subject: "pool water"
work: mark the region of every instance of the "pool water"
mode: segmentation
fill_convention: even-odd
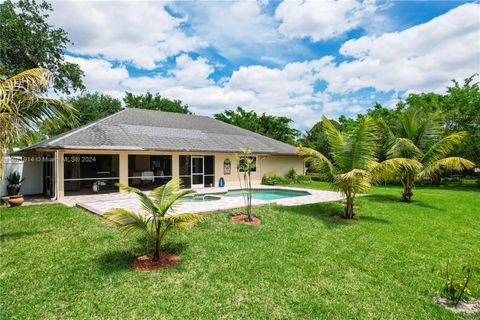
[[[303,191],[281,190],[253,190],[252,198],[259,200],[275,200],[310,195],[310,193]],[[243,194],[242,191],[228,191],[227,193],[220,195],[226,197],[242,197]]]

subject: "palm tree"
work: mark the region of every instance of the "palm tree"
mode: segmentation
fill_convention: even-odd
[[[186,190],[180,191],[181,184],[179,177],[174,177],[167,183],[155,189],[148,195],[138,189],[121,184],[117,184],[121,189],[130,193],[135,193],[140,201],[142,212],[135,212],[122,209],[114,209],[103,216],[110,221],[121,226],[125,232],[138,233],[146,235],[154,241],[155,245],[155,249],[152,261],[159,261],[162,242],[167,234],[174,230],[189,226],[196,222],[201,221],[201,216],[197,214],[175,214],[174,210],[177,201],[186,195],[195,192],[192,190]]]
[[[52,74],[49,70],[41,68],[36,68],[28,70],[9,78],[0,77],[0,176],[3,171],[1,165],[4,152],[10,148],[10,146],[23,136],[30,130],[38,130],[41,124],[47,122],[72,125],[76,123],[76,110],[72,107],[58,100],[41,97],[47,90],[53,78]]]
[[[251,173],[255,168],[256,164],[253,159],[254,159],[251,155],[251,150],[247,147],[243,147],[245,148],[241,148],[242,154],[236,154],[237,166],[237,171],[239,179],[240,188],[242,191],[243,198],[246,205],[247,211],[247,216],[245,221],[249,222],[253,222],[252,207],[252,196],[253,194],[251,178]],[[243,179],[243,184],[241,183]]]
[[[377,125],[372,118],[368,116],[362,117],[358,122],[355,128],[347,133],[339,131],[324,115],[322,120],[330,150],[331,160],[319,152],[310,148],[300,147],[298,149],[299,154],[305,157],[306,162],[310,164],[313,169],[321,173],[324,178],[333,182],[333,189],[341,193],[345,197],[346,201],[343,217],[347,219],[354,219],[354,202],[356,195],[363,194],[368,192],[373,182],[388,178],[394,173],[400,164],[406,167],[414,167],[418,165],[415,162],[408,159],[390,159],[378,164],[377,160],[378,138],[378,130]]]
[[[452,151],[454,147],[460,143],[465,134],[463,131],[446,136],[442,135],[442,127],[441,123],[431,116],[425,116],[423,112],[417,108],[410,108],[400,115],[399,121],[400,127],[397,137],[390,133],[388,156],[390,158],[400,157],[412,159],[419,162],[421,166],[416,168],[410,167],[401,167],[396,178],[400,180],[403,186],[403,191],[401,200],[404,202],[411,202],[415,180],[423,178],[434,178],[444,169],[449,170],[453,169],[458,170],[470,169],[474,167],[474,163],[466,159],[458,157],[445,157]]]

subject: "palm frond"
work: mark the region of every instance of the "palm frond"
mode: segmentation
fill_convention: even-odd
[[[429,178],[442,170],[468,170],[474,168],[475,164],[471,161],[460,157],[450,157],[446,158],[431,162],[419,173],[419,178]]]
[[[18,96],[36,96],[46,91],[53,78],[53,74],[49,70],[42,68],[35,68],[33,69],[27,70],[7,79],[0,81],[0,111],[13,113],[17,107],[14,103]]]
[[[179,223],[192,224],[200,222],[204,219],[201,215],[197,214],[184,213],[182,214],[174,214],[164,217],[165,220],[168,221],[173,224]]]
[[[168,210],[174,206],[177,200],[183,197],[188,194],[196,192],[192,190],[187,190],[179,191],[182,185],[179,177],[173,177],[170,181],[163,185],[153,190],[150,194],[161,215],[164,216],[168,211]]]
[[[335,168],[328,158],[321,153],[313,149],[305,147],[297,147],[297,153],[304,157],[305,161],[310,164],[315,171],[320,173],[323,177],[329,180],[333,179],[336,172]]]
[[[102,218],[106,219],[109,223],[113,223],[119,226],[124,232],[136,234],[145,234],[153,238],[154,238],[154,225],[150,215],[148,215],[123,209],[115,209],[111,211],[104,214]]]
[[[349,156],[347,152],[346,138],[344,134],[337,129],[329,119],[323,115],[322,122],[324,128],[328,143],[330,147],[333,160],[338,167],[342,169],[349,166]]]
[[[370,163],[376,159],[376,153],[378,145],[378,128],[376,123],[370,116],[365,116],[360,119],[352,135],[349,136],[347,144],[347,148],[350,154],[350,166],[345,170],[358,169],[366,169],[369,163]]]
[[[378,183],[384,181],[391,181],[396,180],[397,177],[406,171],[410,171],[417,172],[421,170],[423,166],[420,162],[414,159],[404,158],[392,158],[379,163],[377,162],[372,163],[370,167],[370,171],[372,176],[372,182]]]
[[[419,157],[422,155],[422,151],[409,139],[405,138],[396,138],[393,144],[387,153],[390,158],[409,158],[414,159]]]
[[[424,165],[429,166],[431,162],[435,162],[443,158],[447,155],[453,150],[455,146],[459,144],[465,135],[465,132],[459,132],[452,134],[439,140],[430,147],[425,153],[421,159],[421,161]]]
[[[129,193],[135,193],[140,201],[142,210],[149,214],[155,215],[159,214],[158,209],[153,201],[149,197],[149,196],[140,190],[136,188],[125,185],[121,183],[117,183],[116,185],[122,190],[123,190]]]
[[[370,173],[365,170],[358,169],[354,169],[346,173],[337,175],[336,175],[333,182],[333,186],[334,190],[339,192],[343,194],[351,193],[356,194],[363,193],[367,193],[371,186],[371,177]]]

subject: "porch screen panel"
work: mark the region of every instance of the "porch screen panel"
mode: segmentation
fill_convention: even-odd
[[[151,189],[163,185],[172,179],[172,156],[168,155],[129,155],[128,166],[129,164],[129,186],[131,186],[142,189]]]
[[[214,156],[204,156],[204,186],[207,187],[214,187],[215,185],[215,174],[214,169],[215,165]]]
[[[180,155],[179,158],[179,172],[180,180],[182,181],[184,189],[185,188],[191,188],[191,156],[187,155]]]
[[[119,182],[119,155],[91,154],[65,154],[63,159],[64,165],[64,187],[65,195],[87,194],[94,193],[100,193],[118,191],[118,187],[114,185]]]

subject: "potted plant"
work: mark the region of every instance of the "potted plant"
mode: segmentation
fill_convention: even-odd
[[[18,195],[20,190],[22,180],[23,182],[25,178],[21,178],[21,176],[18,171],[12,171],[6,178],[6,179],[8,183],[7,187],[7,191],[9,196],[13,196]]]
[[[10,206],[19,206],[23,204],[24,200],[22,195],[19,195],[21,184],[24,180],[18,171],[12,171],[6,178],[8,184],[7,185],[8,200],[7,200]]]

